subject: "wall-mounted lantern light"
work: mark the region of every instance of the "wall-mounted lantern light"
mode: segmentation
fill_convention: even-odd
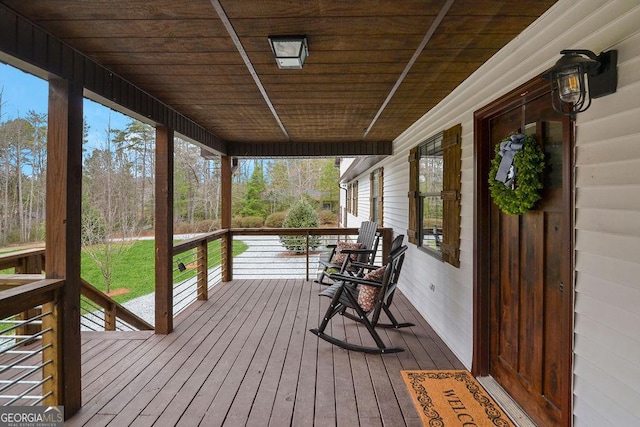
[[[612,50],[596,55],[591,51],[587,50],[563,50],[559,53],[563,55],[544,76],[551,81],[552,89],[552,102],[554,110],[559,113],[572,116],[574,118],[577,113],[582,112],[589,108],[592,99],[604,96],[615,92],[617,87],[617,50]]]
[[[279,69],[301,69],[307,56],[309,55],[308,51],[307,40],[305,36],[269,36],[268,38]]]

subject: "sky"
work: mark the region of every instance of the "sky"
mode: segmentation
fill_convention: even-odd
[[[37,113],[47,113],[48,105],[48,85],[46,81],[8,65],[0,63],[0,92],[2,92],[2,104],[0,121],[5,121],[21,117],[25,117],[28,111],[33,110]],[[110,117],[112,129],[124,129],[129,121],[129,117],[85,98],[84,103],[84,115],[89,125],[89,146],[99,147],[105,139],[107,124]]]

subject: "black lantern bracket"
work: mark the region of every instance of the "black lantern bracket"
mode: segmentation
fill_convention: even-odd
[[[615,93],[617,89],[617,50],[602,51],[599,55],[595,55],[592,51],[586,50],[563,50],[559,53],[564,54],[574,53],[586,56],[591,59],[597,61],[598,65],[588,72],[589,80],[588,86],[589,94],[592,99],[597,98]]]

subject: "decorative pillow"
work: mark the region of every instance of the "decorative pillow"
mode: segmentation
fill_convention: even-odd
[[[364,277],[365,280],[369,280],[378,282],[382,282],[386,270],[386,266],[383,266],[367,273]]]
[[[342,252],[343,249],[364,249],[364,244],[357,242],[352,242],[338,241],[336,245],[336,256],[333,262],[336,264],[342,265],[346,259],[348,254]],[[358,254],[350,254],[351,260],[353,261],[357,260]]]
[[[379,288],[375,286],[361,284],[359,287],[358,299],[358,303],[365,312],[370,310],[374,307]],[[381,267],[368,273],[364,277],[364,279],[379,282],[381,282],[384,276],[385,270],[386,272],[386,267]]]

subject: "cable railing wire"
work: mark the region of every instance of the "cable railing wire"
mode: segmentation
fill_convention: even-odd
[[[42,356],[46,351],[54,348],[53,344],[44,340],[47,334],[53,333],[53,329],[49,327],[43,328],[44,321],[47,317],[52,315],[52,311],[47,311],[25,320],[17,320],[12,316],[6,319],[0,319],[0,323],[5,327],[0,332],[0,338],[3,342],[0,346],[0,405],[5,406],[20,404],[37,405],[49,396],[52,392],[43,393],[44,385],[53,380],[53,375],[44,376],[44,368],[54,363],[51,359],[43,360]],[[23,333],[29,328],[37,328],[37,331],[29,334]]]

